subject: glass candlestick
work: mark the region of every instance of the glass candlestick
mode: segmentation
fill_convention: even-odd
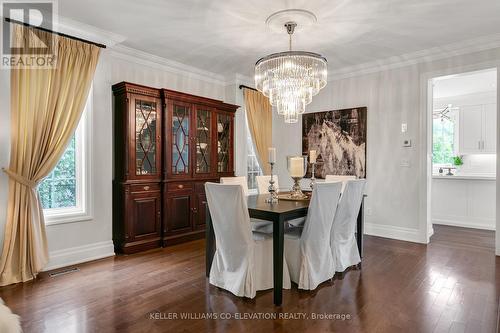
[[[310,186],[311,189],[313,189],[315,185],[316,181],[315,176],[315,164],[317,163],[311,163],[312,171]]]
[[[271,168],[270,179],[269,184],[270,184],[268,188],[269,193],[269,197],[266,199],[266,203],[277,203],[278,201],[278,195],[275,186],[274,187],[275,182],[273,178],[273,171],[274,163],[269,163]]]

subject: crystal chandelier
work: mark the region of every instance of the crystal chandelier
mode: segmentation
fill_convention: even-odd
[[[284,25],[289,35],[289,51],[271,54],[257,61],[255,68],[255,83],[256,89],[263,93],[269,100],[271,105],[276,107],[278,114],[283,115],[286,123],[294,123],[298,122],[298,115],[305,112],[305,106],[312,102],[312,97],[316,95],[327,83],[327,59],[316,53],[301,51],[292,51],[292,35],[297,24],[294,22],[288,22]]]

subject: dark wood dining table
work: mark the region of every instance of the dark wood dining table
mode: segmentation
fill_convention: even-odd
[[[269,195],[252,195],[248,197],[248,206],[249,216],[252,218],[271,221],[273,222],[273,290],[274,294],[273,296],[274,304],[278,306],[282,305],[283,272],[284,252],[284,235],[285,223],[290,220],[306,216],[309,205],[309,201],[298,201],[280,200],[273,204],[265,202]],[[207,204],[206,219],[206,276],[209,277],[210,270],[216,247],[215,236],[212,225],[212,222],[208,205]],[[363,208],[365,195],[363,199],[357,219],[357,225],[356,232],[357,244],[361,257],[363,254],[363,229],[364,219]]]

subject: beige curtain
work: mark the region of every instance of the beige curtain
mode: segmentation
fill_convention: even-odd
[[[33,69],[11,68],[11,140],[10,165],[5,171],[10,177],[7,216],[2,255],[0,259],[0,285],[6,285],[33,279],[48,261],[48,253],[43,212],[37,193],[37,184],[49,174],[58,162],[77,126],[86,102],[100,52],[99,47],[37,30],[37,35],[40,40],[47,42],[54,38],[57,52],[57,61],[55,69]],[[14,36],[16,45],[28,46],[32,28],[14,25]]]
[[[256,151],[263,172],[266,176],[270,174],[270,166],[268,163],[268,148],[272,146],[272,108],[267,97],[266,97],[260,92],[249,89],[244,89],[244,94],[248,123],[251,134],[255,145]]]

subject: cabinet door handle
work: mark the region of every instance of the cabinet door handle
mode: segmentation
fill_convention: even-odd
[[[150,186],[145,186],[142,188],[146,191],[148,191],[150,188]]]
[[[178,187],[179,189],[183,189],[184,187],[184,185],[183,184],[179,184]]]

